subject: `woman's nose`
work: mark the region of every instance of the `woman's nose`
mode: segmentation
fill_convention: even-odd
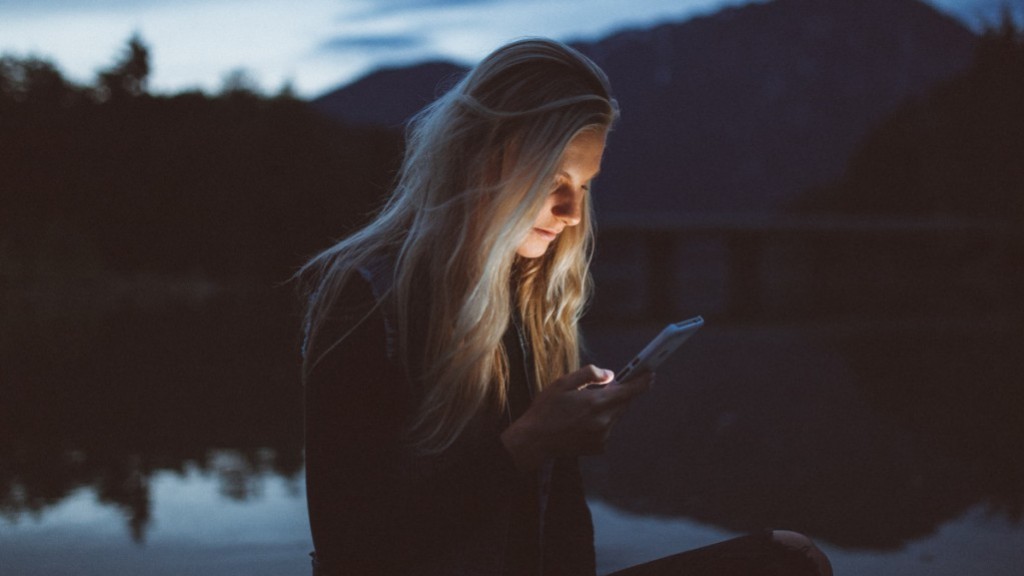
[[[553,207],[553,211],[556,217],[560,219],[567,227],[575,226],[579,224],[582,218],[583,191],[579,191],[567,190],[564,194],[560,194],[558,200]]]

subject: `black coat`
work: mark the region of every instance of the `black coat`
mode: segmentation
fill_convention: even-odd
[[[324,356],[306,378],[306,474],[308,506],[316,557],[322,574],[368,575],[383,574],[455,576],[465,575],[546,574],[550,576],[593,575],[595,571],[592,524],[576,459],[560,459],[547,463],[537,475],[520,474],[500,440],[500,432],[509,424],[509,412],[483,418],[450,449],[438,456],[424,457],[407,448],[404,436],[418,393],[395,354],[395,323],[384,300],[389,269],[362,269],[342,291],[329,323],[315,342],[308,342],[306,353]],[[511,385],[529,386],[525,362],[510,361]],[[525,344],[518,358],[531,358]],[[336,346],[329,348],[344,333],[350,333]]]

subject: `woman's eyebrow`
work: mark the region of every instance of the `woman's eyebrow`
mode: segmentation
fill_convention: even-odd
[[[564,170],[557,172],[556,176],[565,177],[571,180],[572,178],[571,174]],[[592,174],[587,180],[592,181],[596,179],[601,172],[599,168],[599,170]]]

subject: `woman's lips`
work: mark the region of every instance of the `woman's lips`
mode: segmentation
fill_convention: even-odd
[[[555,232],[540,228],[534,228],[533,231],[546,240],[550,241],[555,239],[559,235]]]

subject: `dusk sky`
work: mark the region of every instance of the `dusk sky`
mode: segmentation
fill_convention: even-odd
[[[165,93],[194,88],[217,91],[227,73],[243,68],[264,91],[275,92],[289,81],[301,97],[313,97],[381,66],[405,64],[433,58],[445,58],[466,63],[475,61],[508,39],[536,34],[564,40],[592,40],[621,29],[681,20],[745,2],[738,0],[306,0],[300,3],[293,0],[0,0],[0,53],[22,57],[32,55],[51,59],[71,80],[91,84],[97,71],[112,64],[133,32],[138,32],[151,50],[151,90]],[[982,16],[990,16],[1002,0],[928,0],[932,4],[976,27]]]

